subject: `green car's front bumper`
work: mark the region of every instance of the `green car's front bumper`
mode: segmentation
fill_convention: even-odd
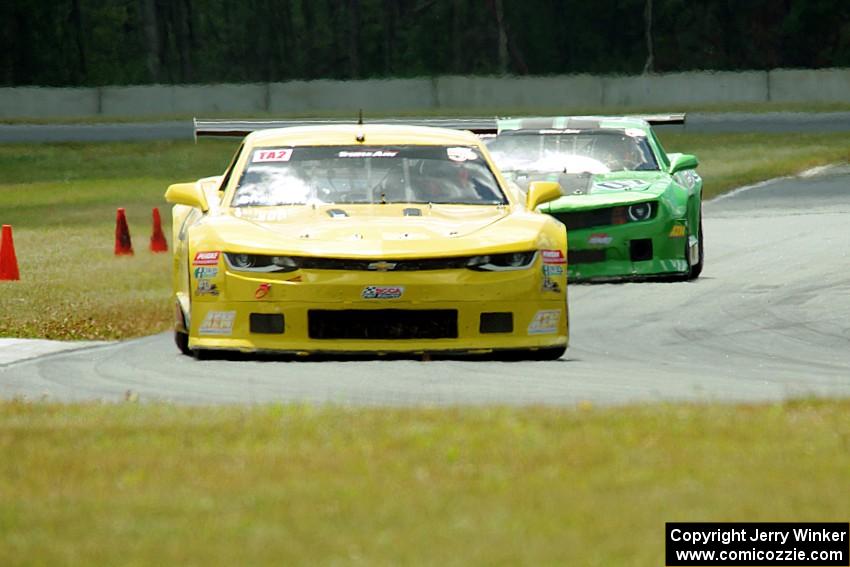
[[[568,281],[609,280],[663,276],[687,275],[690,268],[687,257],[690,242],[687,223],[684,219],[674,220],[662,214],[651,220],[617,225],[568,230]]]

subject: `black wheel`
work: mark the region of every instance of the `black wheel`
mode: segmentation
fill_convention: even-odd
[[[180,331],[175,330],[174,335],[175,344],[182,354],[188,356],[193,356],[193,351],[189,349],[188,344],[188,334]]]
[[[704,261],[703,229],[702,226],[702,216],[700,210],[700,218],[698,232],[698,253],[699,257],[698,262],[690,267],[687,280],[693,280],[699,277],[703,269]]]
[[[196,349],[191,351],[192,356],[194,356],[195,360],[202,361],[206,360],[210,360],[214,358],[214,351],[209,350],[205,349]]]

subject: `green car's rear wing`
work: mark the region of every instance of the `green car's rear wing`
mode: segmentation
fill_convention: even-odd
[[[243,137],[255,131],[277,128],[304,126],[359,124],[357,120],[331,119],[252,120],[210,119],[200,119],[194,118],[194,131],[195,137]],[[498,132],[496,119],[480,118],[383,118],[368,121],[373,124],[396,125],[423,126],[445,128],[459,130],[467,130],[479,135],[494,135]]]
[[[686,120],[686,113],[674,113],[672,114],[635,115],[629,115],[630,118],[635,118],[644,120],[651,125],[684,125]]]
[[[620,116],[553,116],[535,117],[503,118],[497,119],[498,132],[513,131],[573,130],[619,129],[632,128],[644,128],[648,125],[681,125],[685,123],[685,113],[673,114],[636,115]]]

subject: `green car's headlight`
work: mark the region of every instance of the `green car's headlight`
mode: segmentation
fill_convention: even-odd
[[[638,203],[630,205],[617,206],[610,209],[610,224],[619,225],[634,222],[640,222],[652,219],[658,214],[658,202],[654,201]]]
[[[521,252],[500,254],[484,255],[471,257],[467,262],[466,267],[473,270],[480,271],[504,271],[519,270],[529,268],[534,262],[537,254],[536,250],[535,251]]]
[[[645,202],[645,203],[630,205],[627,210],[628,216],[631,221],[638,222],[647,220],[652,217],[653,209],[652,203]]]
[[[225,253],[225,258],[228,265],[231,269],[238,271],[265,272],[288,272],[298,270],[298,264],[293,258],[285,256],[275,256],[248,254]]]

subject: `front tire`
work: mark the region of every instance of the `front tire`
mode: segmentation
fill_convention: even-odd
[[[697,263],[690,267],[687,279],[690,280],[694,280],[698,278],[703,270],[704,260],[703,230],[702,225],[702,218],[700,218],[698,233],[698,252],[699,258]]]
[[[177,347],[182,354],[188,356],[193,356],[193,351],[189,349],[188,343],[189,339],[188,333],[183,332],[175,330],[174,333],[174,340]]]

